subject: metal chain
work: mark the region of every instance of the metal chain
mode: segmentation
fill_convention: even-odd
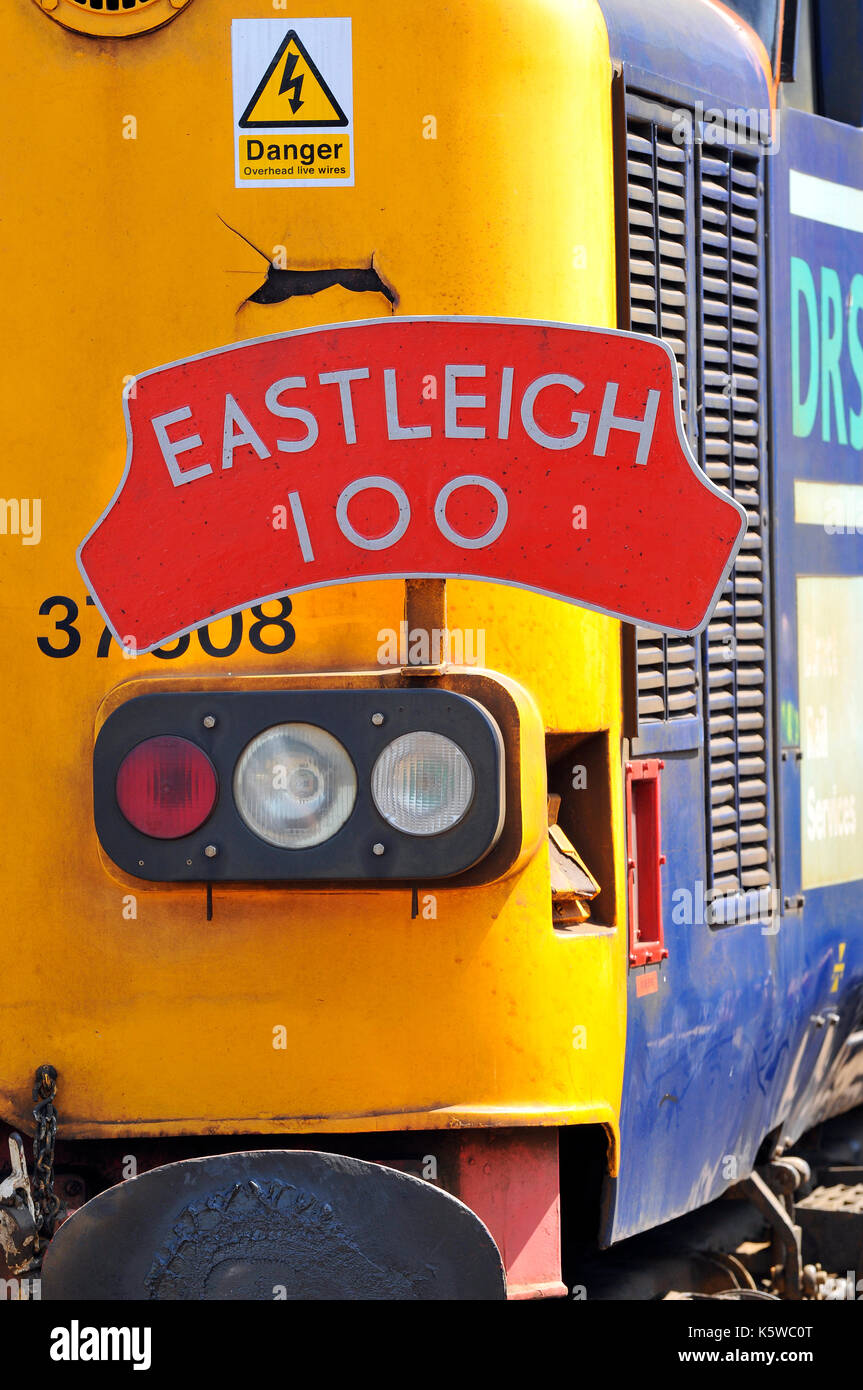
[[[40,1236],[40,1244],[44,1246],[51,1239],[60,1207],[60,1201],[54,1191],[54,1153],[57,1125],[57,1115],[54,1104],[58,1071],[52,1066],[44,1063],[36,1069],[32,1094],[35,1105],[33,1112],[36,1123],[33,1142],[34,1164],[31,1186],[37,1226]]]

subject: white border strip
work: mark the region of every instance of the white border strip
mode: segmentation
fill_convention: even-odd
[[[846,230],[863,233],[863,190],[791,169],[789,173],[789,204],[791,214]]]

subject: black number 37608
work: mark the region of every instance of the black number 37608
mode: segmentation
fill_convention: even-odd
[[[292,610],[291,598],[284,596],[267,602],[278,605],[279,611],[274,614],[264,613],[264,605],[254,605],[248,612],[253,620],[245,633],[245,612],[234,613],[230,619],[230,632],[224,645],[215,645],[207,625],[196,630],[195,634],[201,650],[207,656],[219,658],[231,657],[239,650],[245,634],[252,649],[262,654],[278,655],[287,651],[295,642],[295,630],[287,619]],[[68,596],[54,595],[44,600],[39,608],[39,616],[52,619],[53,627],[48,634],[36,636],[37,646],[46,656],[58,659],[73,656],[82,646],[82,634],[77,626],[80,610],[78,604]],[[186,633],[169,646],[157,648],[150,654],[161,660],[173,660],[188,652],[193,634]],[[107,658],[112,644],[111,630],[104,625],[95,653],[97,658]],[[93,600],[88,596],[85,604],[93,606]]]

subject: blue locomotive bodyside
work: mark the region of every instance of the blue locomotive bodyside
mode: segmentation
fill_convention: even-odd
[[[625,95],[618,138],[627,142],[627,207],[617,219],[628,246],[629,323],[670,341],[679,362],[686,429],[701,467],[746,506],[750,525],[734,574],[705,634],[691,643],[638,632],[639,722],[628,756],[662,760],[663,931],[667,959],[630,969],[620,1176],[609,1187],[604,1240],[613,1242],[711,1201],[752,1169],[758,1155],[793,1142],[807,1127],[863,1101],[863,733],[854,707],[863,692],[863,358],[858,311],[863,305],[863,132],[772,103],[767,56],[751,32],[720,5],[602,0]]]
[[[863,794],[863,701],[863,346],[863,130],[789,108],[782,112],[782,146],[771,168],[771,338],[774,363],[772,397],[774,553],[774,627],[776,643],[778,778],[781,791],[780,862],[783,895],[798,909],[795,924],[804,941],[808,973],[799,985],[817,1019],[784,1125],[792,1139],[817,1121],[863,1101]]]

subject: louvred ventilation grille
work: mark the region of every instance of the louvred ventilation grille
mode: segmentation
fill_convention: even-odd
[[[711,888],[724,893],[761,889],[771,883],[768,813],[767,692],[765,630],[766,522],[766,445],[761,395],[763,364],[763,186],[761,153],[738,146],[700,145],[692,159],[672,137],[674,113],[657,108],[657,117],[648,120],[631,110],[627,119],[628,207],[631,329],[663,337],[678,361],[684,424],[701,467],[716,484],[733,495],[747,510],[748,528],[732,573],[703,638],[669,637],[645,628],[637,629],[638,714],[640,727],[696,716],[704,718],[705,756],[709,777],[709,867]],[[694,404],[699,427],[692,429],[690,403]],[[701,672],[706,685],[703,703],[698,696]],[[692,220],[695,234],[687,236],[687,221]]]

